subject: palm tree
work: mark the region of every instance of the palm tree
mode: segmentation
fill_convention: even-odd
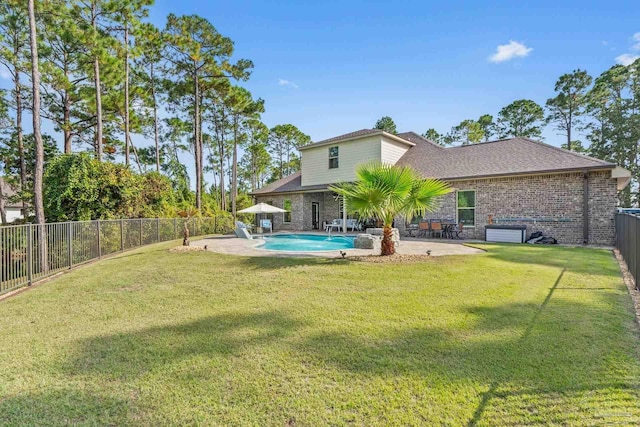
[[[437,198],[451,191],[447,183],[440,180],[420,177],[415,170],[407,166],[397,166],[385,164],[378,162],[360,164],[356,170],[357,181],[350,183],[338,184],[329,188],[344,198],[347,209],[358,212],[361,216],[375,218],[383,221],[384,227],[381,248],[381,255],[391,255],[395,253],[394,243],[392,239],[392,225],[394,218],[399,217],[410,219],[413,215],[433,210],[436,206]]]

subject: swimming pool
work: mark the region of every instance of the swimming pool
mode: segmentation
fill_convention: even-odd
[[[330,236],[306,234],[283,234],[283,235],[264,236],[265,243],[257,248],[262,249],[280,251],[304,252],[315,251],[327,251],[345,249],[354,249],[354,244],[355,236]]]

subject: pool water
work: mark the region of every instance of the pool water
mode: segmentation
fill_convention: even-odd
[[[354,249],[354,244],[355,236],[330,236],[303,234],[287,234],[283,235],[264,236],[265,243],[257,248],[262,249],[280,251],[293,251],[291,252],[302,251],[306,252],[313,251],[327,251],[345,249]]]

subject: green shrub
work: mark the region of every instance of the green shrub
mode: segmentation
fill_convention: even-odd
[[[47,167],[44,178],[44,195],[45,213],[47,220],[51,222],[77,220],[124,218],[137,218],[163,216],[172,210],[173,196],[170,181],[165,177],[157,173],[138,175],[122,165],[106,162],[99,162],[86,153],[61,155],[52,160]]]

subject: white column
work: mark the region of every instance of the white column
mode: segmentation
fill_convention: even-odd
[[[343,232],[346,233],[347,231],[347,209],[345,197],[343,195],[342,201],[343,199],[343,213],[342,217],[343,225]]]

